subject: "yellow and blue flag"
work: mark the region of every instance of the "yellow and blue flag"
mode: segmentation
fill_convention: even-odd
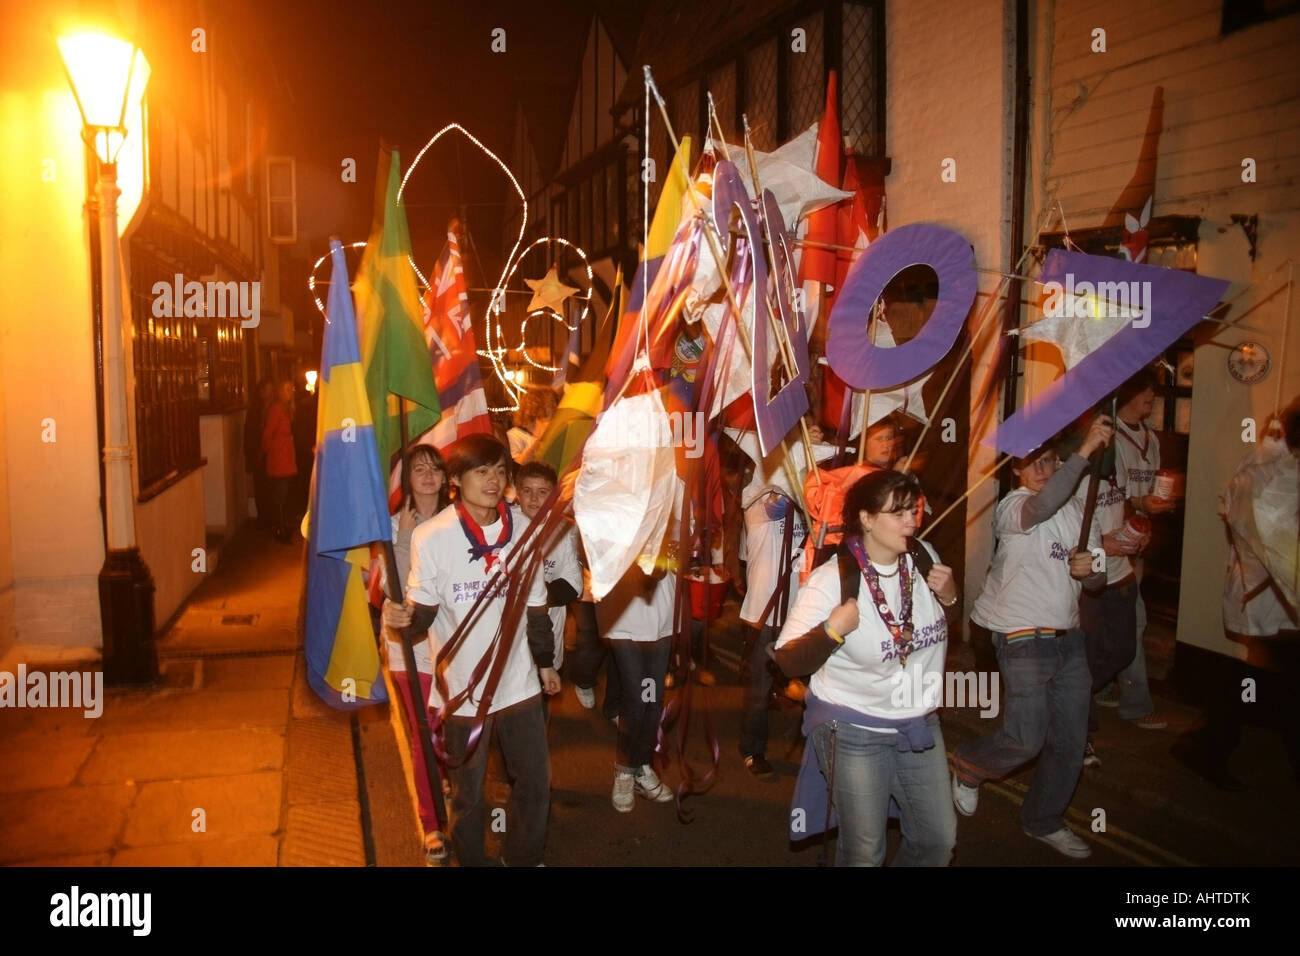
[[[342,710],[387,701],[362,571],[370,562],[369,543],[391,538],[391,526],[362,363],[351,291],[341,242],[331,239],[332,270],[322,348],[315,460],[308,527],[308,568],[304,644],[309,684],[326,703]]]

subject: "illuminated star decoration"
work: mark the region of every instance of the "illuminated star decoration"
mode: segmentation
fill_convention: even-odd
[[[545,277],[541,280],[525,279],[526,284],[533,290],[533,295],[528,307],[529,312],[542,309],[550,309],[559,315],[564,316],[564,300],[578,292],[578,288],[565,285],[559,279],[556,267],[552,265]]]

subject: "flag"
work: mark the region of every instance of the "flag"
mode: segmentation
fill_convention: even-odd
[[[409,445],[428,444],[442,451],[459,438],[475,433],[492,434],[492,425],[484,391],[456,231],[458,224],[454,219],[448,226],[447,243],[430,278],[431,284],[423,299],[423,327],[442,412],[437,424],[412,438]],[[400,507],[402,463],[400,449],[393,455],[389,484],[390,509]]]
[[[327,704],[344,710],[387,700],[361,571],[370,563],[369,543],[390,538],[391,528],[362,368],[355,318],[342,245],[337,239],[331,241],[332,273],[322,346],[315,458],[308,523],[308,559],[304,646],[309,685]]]
[[[611,345],[610,336],[624,296],[621,266],[616,274],[612,301],[596,332],[596,340],[590,353],[565,384],[562,398],[544,433],[539,437],[533,458],[549,463],[561,475],[578,456],[595,425],[595,418],[602,408],[604,371]]]
[[[374,220],[359,272],[355,293],[366,386],[380,461],[387,463],[402,445],[397,402],[407,400],[408,436],[419,435],[438,422],[442,408],[429,357],[415,270],[410,261],[411,244],[404,209],[396,203],[400,176],[399,153],[381,148]]]
[[[1108,291],[1101,300],[1114,299],[1114,290],[1125,290],[1129,301],[1141,297],[1141,321],[1125,318],[1116,320],[1121,326],[1029,404],[1004,421],[985,442],[1012,456],[1024,456],[1076,419],[1162,353],[1213,308],[1229,285],[1228,280],[1053,248],[1041,268],[1039,280],[1066,302],[1065,289]],[[1074,323],[1093,323],[1093,319],[1085,315],[1075,315]],[[1080,295],[1076,301],[1087,302],[1087,295]]]
[[[885,189],[883,164],[879,161],[861,159],[850,153],[846,156],[846,167],[842,188],[852,194],[852,200],[837,205],[838,245],[852,247],[853,253],[845,249],[838,250],[834,283],[836,289],[842,287],[855,257],[884,232]]]
[[[683,200],[690,185],[688,175],[690,165],[691,137],[683,136],[660,196],[647,238],[647,243],[633,280],[628,301],[621,316],[606,368],[606,404],[619,392],[630,373],[637,352],[641,326],[641,316],[648,287],[651,304],[647,320],[659,310],[653,307],[656,299],[661,297],[663,285],[657,283],[661,269],[672,247],[682,219]]]
[[[1103,227],[1123,226],[1124,230],[1119,252],[1128,261],[1138,263],[1145,261],[1148,238],[1148,227],[1151,215],[1156,181],[1158,147],[1163,118],[1163,87],[1155,86],[1146,128],[1139,154],[1138,163],[1132,178],[1103,222]]]
[[[455,230],[457,223],[449,224],[446,244],[432,278],[432,286],[424,297],[423,322],[443,415],[432,434],[432,444],[443,449],[459,438],[474,433],[492,434],[492,429],[478,359],[476,341],[472,327],[465,279]]]
[[[814,170],[819,179],[832,184],[841,182],[840,166],[843,150],[838,116],[836,72],[831,70],[828,77],[824,112],[819,126]],[[836,283],[836,250],[811,246],[804,246],[802,253],[799,275],[800,282],[812,282],[831,284]],[[838,210],[833,204],[817,210],[807,217],[806,239],[827,245],[836,244],[838,237]]]

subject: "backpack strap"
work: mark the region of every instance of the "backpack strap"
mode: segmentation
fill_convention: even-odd
[[[920,578],[924,581],[935,564],[929,552],[919,540],[913,537],[908,539],[908,548],[913,560]]]
[[[836,556],[839,570],[841,603],[858,597],[861,580],[861,570],[856,559],[842,541],[836,548]],[[924,581],[935,564],[929,552],[916,538],[910,538],[909,543],[909,550],[919,577]]]
[[[859,593],[861,578],[861,570],[856,559],[842,542],[836,550],[839,574],[841,603],[857,599]]]

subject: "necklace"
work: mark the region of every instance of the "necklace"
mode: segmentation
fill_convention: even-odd
[[[879,571],[879,569],[875,567],[875,563],[871,562],[876,574],[879,578],[892,578],[898,575],[899,571],[899,566],[895,567],[894,571],[887,574],[883,572]]]
[[[906,667],[907,659],[913,648],[913,615],[912,582],[905,554],[899,556],[897,568],[893,574],[881,575],[867,556],[860,536],[854,536],[846,540],[849,549],[858,562],[878,613],[892,637],[895,652],[902,667]],[[896,619],[890,609],[880,584],[880,578],[900,575],[901,615]]]

